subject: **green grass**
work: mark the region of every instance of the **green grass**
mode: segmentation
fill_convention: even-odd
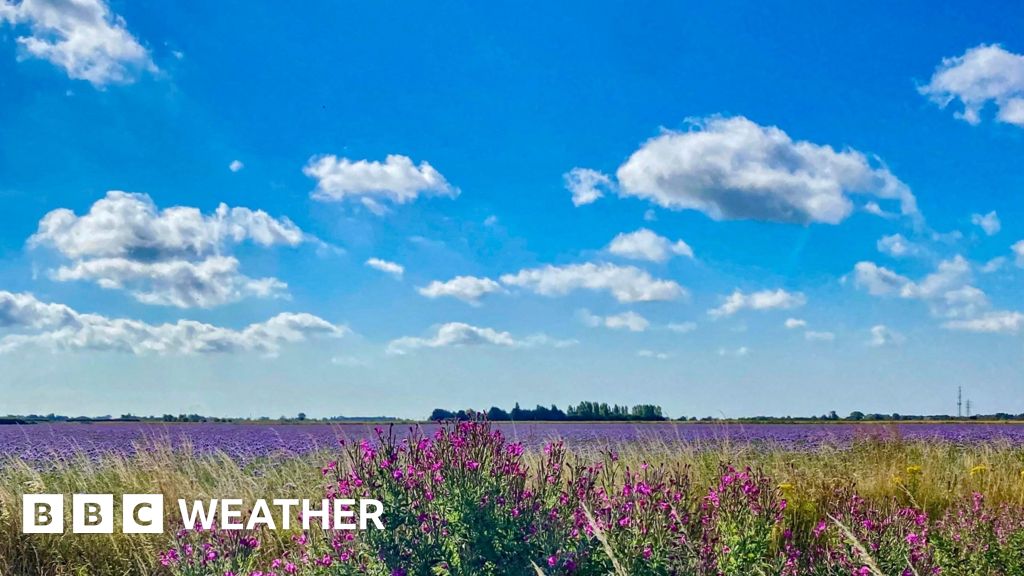
[[[36,576],[67,575],[129,575],[162,574],[156,560],[158,552],[170,546],[172,525],[158,535],[75,535],[26,535],[21,533],[21,495],[27,493],[113,493],[164,493],[168,524],[178,517],[176,499],[241,498],[249,503],[258,498],[322,498],[324,493],[320,467],[340,454],[323,453],[263,460],[242,466],[223,454],[197,456],[158,444],[131,457],[111,455],[95,463],[83,457],[55,463],[52,469],[41,471],[15,459],[0,464],[0,575]],[[1024,448],[1001,442],[962,447],[950,444],[915,441],[862,441],[847,449],[826,448],[805,452],[737,444],[707,446],[670,444],[652,441],[616,447],[620,462],[635,467],[641,464],[687,466],[697,487],[716,483],[722,462],[759,468],[783,487],[792,511],[810,520],[820,517],[824,501],[836,486],[853,486],[862,497],[881,503],[913,504],[937,516],[954,503],[981,491],[989,502],[1024,505]],[[263,542],[259,555],[273,559],[291,535],[280,531],[273,540]],[[600,447],[577,447],[572,456],[589,460],[600,458]]]

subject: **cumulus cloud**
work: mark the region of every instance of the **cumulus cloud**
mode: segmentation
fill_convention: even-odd
[[[816,222],[837,224],[850,215],[854,206],[849,196],[859,194],[898,202],[903,215],[918,217],[916,201],[908,187],[884,167],[874,167],[864,154],[855,150],[836,151],[829,146],[793,140],[779,128],[761,126],[743,117],[713,117],[705,119],[688,132],[667,131],[643,144],[617,171],[619,194],[646,199],[665,208],[698,210],[717,220],[751,219],[804,224]]]
[[[612,188],[612,180],[605,174],[595,170],[577,167],[564,174],[563,178],[566,189],[572,193],[572,202],[577,207],[595,202],[604,195],[604,192]]]
[[[784,326],[788,329],[794,329],[806,327],[807,323],[804,319],[791,318],[785,319]]]
[[[884,325],[880,324],[872,327],[870,330],[871,337],[868,341],[868,345],[874,347],[881,347],[901,344],[905,339],[902,335],[892,330]]]
[[[1013,244],[1011,248],[1016,257],[1016,262],[1017,266],[1024,267],[1024,239]]]
[[[988,327],[999,326],[1009,319],[1012,325],[1014,312],[992,310],[988,297],[983,291],[971,284],[972,278],[970,262],[958,255],[939,263],[935,271],[916,281],[870,262],[859,262],[854,268],[854,283],[874,296],[919,300],[928,304],[933,315],[946,319],[945,327],[951,329],[977,331],[1011,331],[1004,329],[984,329]]]
[[[995,210],[985,214],[972,214],[971,219],[972,224],[980,227],[987,236],[992,236],[998,233],[1001,229],[1001,222]]]
[[[399,264],[374,257],[367,260],[364,264],[367,266],[391,275],[397,278],[401,278],[404,274],[404,267]]]
[[[230,171],[236,173],[240,171],[245,167],[244,163],[236,159],[231,162],[228,167]]]
[[[636,352],[638,357],[649,358],[660,360],[664,360],[669,359],[671,355],[665,352],[658,352],[650,350],[643,349]]]
[[[220,204],[213,214],[205,215],[197,208],[178,206],[159,210],[148,195],[110,190],[104,198],[94,203],[87,214],[79,216],[67,209],[57,209],[44,216],[29,243],[35,245],[50,245],[69,258],[106,257],[124,257],[136,259],[160,259],[172,257],[199,257],[217,253],[227,245],[249,242],[266,247],[280,244],[296,246],[304,240],[303,232],[287,218],[275,219],[263,211]]]
[[[189,320],[156,325],[134,320],[78,312],[66,305],[42,302],[30,294],[0,291],[0,327],[11,333],[0,339],[0,353],[10,352],[30,345],[55,350],[91,350],[124,352],[138,355],[151,354],[194,354],[252,352],[275,355],[285,343],[301,342],[313,336],[341,336],[349,331],[345,326],[336,325],[311,314],[282,313],[264,322],[251,324],[240,331]]]
[[[910,279],[884,267],[879,266],[873,262],[863,261],[854,265],[854,282],[857,287],[864,289],[873,296],[881,296],[900,295],[904,287],[912,283]]]
[[[142,71],[157,72],[148,52],[128,30],[124,19],[112,12],[107,4],[101,0],[23,0],[15,4],[4,0],[0,4],[0,23],[6,22],[16,27],[25,26],[30,34],[17,37],[21,57],[43,59],[63,69],[70,78],[84,80],[99,88],[112,84],[131,83]]]
[[[884,236],[878,240],[876,245],[879,252],[895,258],[901,258],[917,256],[923,253],[923,249],[918,245],[910,241],[901,234]]]
[[[854,269],[854,281],[857,286],[867,290],[873,296],[898,296],[902,298],[929,300],[946,296],[950,292],[964,287],[970,279],[970,264],[962,256],[958,255],[950,259],[940,262],[935,272],[928,275],[918,282],[896,273],[891,270],[866,261],[858,262]]]
[[[37,231],[28,241],[31,247],[49,247],[71,262],[51,273],[54,279],[60,281],[91,281],[106,289],[126,290],[141,302],[182,307],[211,307],[249,297],[279,297],[286,294],[286,284],[274,278],[251,279],[238,271],[239,261],[229,254],[234,246],[245,243],[266,247],[278,245],[297,246],[307,238],[288,218],[275,218],[262,211],[220,204],[212,214],[203,214],[198,208],[177,206],[159,210],[148,195],[111,191],[80,217],[68,209],[53,210],[40,220]]]
[[[972,318],[951,320],[942,325],[948,329],[974,332],[995,333],[1006,333],[1015,334],[1019,332],[1024,324],[1024,313],[1013,311],[991,311]]]
[[[503,275],[500,279],[504,284],[523,288],[545,296],[555,296],[564,295],[575,290],[608,291],[617,301],[627,303],[632,302],[673,300],[687,296],[686,290],[674,281],[653,278],[648,272],[632,266],[622,266],[607,264],[584,263],[564,266],[555,266],[549,265],[538,268],[521,270],[517,273]]]
[[[417,289],[420,294],[431,299],[443,297],[452,297],[477,306],[481,298],[489,294],[504,291],[499,283],[489,278],[484,278],[469,276],[458,276],[450,280],[443,282],[435,280],[426,286]]]
[[[331,155],[322,155],[311,158],[303,170],[304,174],[318,182],[312,194],[313,199],[328,202],[340,202],[350,199],[357,199],[371,210],[378,213],[387,209],[381,201],[387,201],[397,204],[412,202],[422,195],[430,195],[454,197],[460,193],[435,168],[425,161],[416,166],[410,158],[402,155],[388,155],[384,162],[365,160],[352,160]]]
[[[755,310],[791,309],[803,306],[806,302],[806,297],[801,293],[789,292],[783,289],[759,291],[747,294],[737,289],[725,299],[722,305],[707,312],[713,317],[728,317],[744,309]]]
[[[69,266],[61,266],[51,276],[58,281],[92,281],[106,289],[128,290],[135,299],[146,304],[189,308],[196,307],[207,308],[250,297],[267,298],[283,297],[287,295],[287,284],[275,278],[253,279],[238,273],[239,261],[233,257],[212,256],[200,261],[176,260],[150,262],[119,258],[99,258],[78,261]]]
[[[394,355],[403,355],[421,348],[468,347],[491,346],[509,348],[527,348],[537,346],[545,346],[564,347],[574,345],[575,341],[556,340],[542,334],[535,335],[520,339],[515,338],[508,332],[495,330],[491,328],[479,327],[460,322],[451,322],[439,326],[431,337],[403,337],[391,341],[386,348],[386,353]]]
[[[648,320],[639,314],[629,311],[615,315],[603,316],[596,315],[585,309],[578,311],[578,316],[585,325],[592,327],[603,327],[611,329],[628,330],[634,332],[641,332],[646,331],[650,324]]]
[[[664,262],[674,255],[678,255],[693,258],[694,254],[690,246],[681,240],[673,242],[644,227],[634,232],[618,234],[611,242],[607,248],[610,253],[626,258],[656,262]]]
[[[919,89],[922,94],[929,97],[940,106],[944,108],[954,101],[959,101],[963,109],[955,112],[955,116],[973,125],[980,123],[982,109],[991,102],[997,109],[996,119],[1002,122],[1024,127],[1024,56],[1007,51],[1000,46],[983,44],[966,51],[963,55],[944,59],[933,75],[929,83]]]

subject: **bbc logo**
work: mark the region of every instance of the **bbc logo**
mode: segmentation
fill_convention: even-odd
[[[22,504],[23,534],[64,534],[65,516],[64,512],[65,498],[63,494],[24,494]],[[114,496],[110,494],[73,494],[71,516],[73,533],[90,534],[111,534],[114,530]],[[163,532],[163,494],[124,494],[121,501],[122,532],[129,534],[154,534]]]

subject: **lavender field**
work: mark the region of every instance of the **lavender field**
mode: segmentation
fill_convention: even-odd
[[[450,422],[375,426],[371,424],[75,423],[0,426],[0,574],[159,574],[164,576],[399,575],[429,574],[696,575],[801,574],[1016,576],[1024,566],[1024,426],[1007,423],[838,423],[818,424]],[[177,498],[338,498],[347,495],[381,498],[389,511],[387,532],[356,537],[329,531],[186,533],[171,525],[160,535],[116,535],[108,540],[32,537],[21,534],[14,505],[24,493],[143,493],[156,491],[172,503]]]
[[[336,448],[341,440],[354,441],[374,437],[374,424],[240,424],[214,423],[174,424],[149,423],[50,423],[44,424],[0,426],[0,459],[13,457],[30,462],[52,462],[54,457],[87,455],[93,457],[113,454],[130,455],[140,448],[157,443],[199,453],[222,452],[241,462],[266,456],[299,455]],[[627,423],[534,423],[493,423],[507,437],[528,447],[538,447],[548,440],[561,439],[576,447],[595,447],[636,444],[682,443],[689,446],[733,444],[768,445],[776,449],[809,450],[824,446],[846,447],[858,440],[878,439],[933,440],[960,445],[1001,442],[1024,446],[1024,424],[955,423],[857,424],[847,423],[825,424]],[[394,433],[399,436],[409,436],[414,424],[394,424]],[[427,434],[439,428],[436,423],[417,425]]]

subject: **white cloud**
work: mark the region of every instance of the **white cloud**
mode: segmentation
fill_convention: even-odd
[[[651,358],[659,360],[664,360],[669,359],[671,355],[667,353],[663,352],[658,352],[644,349],[637,351],[637,356],[645,358]]]
[[[577,312],[578,316],[583,323],[591,327],[603,327],[611,329],[623,329],[635,332],[641,332],[646,331],[650,324],[648,320],[642,316],[634,312],[630,311],[614,315],[604,316],[595,315],[588,310],[584,309]]]
[[[231,162],[228,167],[230,171],[236,173],[243,169],[245,165],[241,161],[236,159]]]
[[[539,268],[521,270],[515,274],[508,274],[501,276],[502,283],[527,289],[545,296],[560,296],[579,289],[597,291],[608,291],[620,302],[664,301],[678,299],[687,295],[686,290],[674,281],[653,278],[648,272],[632,266],[622,266],[607,264],[584,263],[564,266],[554,266],[550,265]]]
[[[110,318],[95,314],[80,313],[65,305],[41,302],[30,294],[0,291],[0,326],[13,333],[0,339],[0,353],[13,351],[26,346],[34,346],[57,350],[96,350],[125,352],[135,354],[191,354],[253,352],[275,355],[283,344],[303,341],[312,336],[343,336],[349,329],[309,314],[282,313],[264,322],[252,324],[240,330],[235,330],[189,320],[156,325],[129,319]]]
[[[420,294],[431,299],[443,297],[452,297],[474,305],[479,304],[480,299],[489,294],[504,291],[499,283],[489,278],[484,278],[469,276],[458,276],[450,280],[443,282],[435,280],[426,286],[417,289]]]
[[[376,214],[387,209],[380,202],[385,200],[398,204],[404,204],[415,200],[421,195],[432,195],[454,197],[460,193],[435,168],[425,161],[415,166],[410,158],[400,155],[388,155],[384,162],[364,160],[355,161],[330,155],[312,157],[303,170],[304,174],[316,180],[318,184],[312,194],[313,199],[329,202],[339,202],[355,197]]]
[[[1017,266],[1024,267],[1024,239],[1013,244],[1011,248],[1014,253],[1016,257],[1016,262]]]
[[[832,147],[792,139],[779,128],[761,126],[743,117],[712,117],[701,121],[694,130],[685,132],[667,131],[643,144],[617,171],[620,195],[644,198],[666,208],[700,210],[716,220],[750,219],[803,224],[817,222],[835,224],[844,220],[854,210],[849,195],[862,194],[899,202],[904,215],[918,217],[916,201],[908,187],[883,167],[873,167],[864,154],[854,150],[835,151]]]
[[[404,274],[404,267],[399,264],[374,257],[367,260],[364,264],[367,266],[391,275],[397,278],[401,278]]]
[[[557,347],[571,344],[570,342],[556,341],[542,335],[537,335],[522,339],[516,339],[508,332],[495,330],[491,328],[479,327],[460,322],[451,322],[439,326],[434,334],[428,338],[412,337],[404,337],[393,340],[387,345],[386,353],[394,355],[402,355],[421,348],[465,347],[478,346],[491,346],[511,348],[517,348],[541,345],[553,345]]]
[[[69,307],[62,304],[46,303],[38,300],[31,294],[0,291],[0,328],[20,328],[41,329],[57,327],[72,324],[80,315]]]
[[[884,325],[880,324],[874,326],[870,329],[871,337],[868,342],[868,345],[874,347],[881,347],[891,345],[897,345],[903,343],[905,339],[902,334],[896,332]]]
[[[784,326],[788,329],[793,329],[806,327],[807,323],[804,319],[791,318],[785,319]]]
[[[909,241],[901,234],[884,236],[878,240],[876,246],[879,252],[895,258],[900,258],[916,256],[923,253],[923,249],[918,245]]]
[[[601,189],[608,190],[612,187],[611,179],[601,172],[590,169],[577,167],[564,174],[563,178],[566,189],[572,193],[572,202],[577,207],[595,202],[604,195]]]
[[[897,297],[910,300],[919,300],[928,304],[934,315],[950,319],[961,318],[973,318],[990,306],[986,293],[970,284],[972,278],[970,262],[958,255],[939,263],[935,271],[916,281],[870,262],[859,262],[854,266],[854,284],[874,296],[885,297]]]
[[[104,198],[94,203],[87,214],[79,217],[67,209],[54,210],[44,216],[29,244],[52,246],[68,258],[119,257],[138,259],[161,259],[173,257],[199,257],[218,253],[226,246],[248,241],[266,247],[277,245],[296,246],[304,240],[303,232],[287,218],[275,219],[263,211],[220,204],[213,214],[203,215],[198,208],[178,206],[158,210],[149,195],[111,191]]]
[[[912,283],[910,279],[898,274],[887,268],[879,266],[873,262],[863,261],[854,265],[854,281],[856,286],[867,290],[870,295],[877,296],[899,295],[904,288]]]
[[[187,260],[174,260],[149,262],[120,258],[98,258],[78,261],[69,266],[61,266],[50,276],[57,281],[92,281],[105,289],[128,290],[135,299],[142,303],[183,308],[199,307],[208,308],[249,297],[268,298],[287,296],[287,284],[275,278],[253,279],[238,273],[239,261],[232,257],[212,256],[194,263]]]
[[[1005,266],[1007,262],[1007,258],[1001,256],[993,258],[980,267],[979,269],[982,273],[987,274],[997,272]]]
[[[944,108],[956,99],[963,105],[963,111],[955,113],[956,117],[975,125],[980,122],[980,112],[990,101],[997,109],[997,121],[1024,127],[1024,56],[1007,51],[1000,46],[983,44],[968,50],[961,56],[943,59],[927,86],[920,87],[920,92]]]
[[[490,215],[485,219],[483,223],[485,226],[492,227],[497,225],[499,221],[498,217],[495,215]]]
[[[970,266],[966,259],[958,255],[953,258],[940,262],[936,271],[928,275],[918,283],[911,283],[901,289],[901,296],[909,298],[917,298],[926,299],[933,298],[939,295],[943,295],[954,289],[959,288],[970,278]]]
[[[943,293],[940,304],[932,304],[932,312],[937,315],[943,315],[948,318],[968,318],[973,317],[989,307],[990,303],[987,296],[982,290],[970,285],[963,286]]]
[[[653,222],[657,220],[657,215],[654,209],[648,209],[644,211],[643,217],[644,221]]]
[[[972,214],[971,219],[972,224],[981,227],[987,236],[992,236],[998,233],[1001,229],[1001,223],[996,211],[992,211],[986,214]]]
[[[950,259],[940,262],[935,272],[926,276],[919,282],[915,282],[884,267],[880,267],[873,263],[864,261],[857,263],[854,269],[855,285],[867,289],[870,294],[877,296],[895,295],[904,298],[926,300],[944,296],[947,292],[965,286],[970,278],[970,264],[962,256],[958,255]]]
[[[736,290],[728,296],[720,307],[707,311],[713,317],[727,317],[745,309],[754,310],[791,309],[803,306],[806,302],[806,297],[801,293],[792,293],[780,288],[776,290],[767,290],[746,294],[740,290]]]
[[[885,219],[894,219],[899,217],[899,214],[884,210],[876,201],[869,201],[864,205],[863,210],[866,212]]]
[[[976,332],[993,333],[1007,333],[1016,334],[1024,325],[1024,313],[1013,311],[992,311],[973,318],[953,320],[947,322],[942,325],[948,329]]]
[[[131,83],[141,71],[158,72],[148,52],[128,30],[123,18],[111,12],[109,6],[101,0],[24,0],[15,4],[4,0],[0,4],[0,24],[6,21],[14,26],[26,25],[31,34],[17,37],[22,56],[42,59],[64,69],[70,78],[88,81],[96,87],[112,84]]]
[[[612,241],[606,249],[611,253],[626,258],[656,262],[664,262],[674,255],[678,255],[693,258],[693,249],[682,240],[678,240],[674,243],[646,228],[642,228],[632,233],[620,233]]]
[[[806,331],[804,334],[806,340],[809,341],[826,342],[830,342],[835,340],[835,335],[833,332],[817,331]]]
[[[698,325],[694,322],[684,322],[680,323],[670,323],[665,326],[668,330],[676,333],[683,334],[692,332],[697,329]]]
[[[40,220],[37,232],[30,238],[29,245],[50,247],[72,262],[54,271],[52,277],[59,281],[92,281],[106,289],[127,290],[141,302],[182,307],[211,307],[249,297],[279,297],[286,294],[286,284],[274,278],[251,279],[238,271],[239,261],[229,254],[234,246],[248,242],[264,247],[279,245],[296,246],[308,238],[287,218],[275,219],[263,211],[220,204],[213,214],[202,214],[198,208],[177,206],[159,210],[148,195],[111,191],[80,217],[68,209],[53,210]]]

